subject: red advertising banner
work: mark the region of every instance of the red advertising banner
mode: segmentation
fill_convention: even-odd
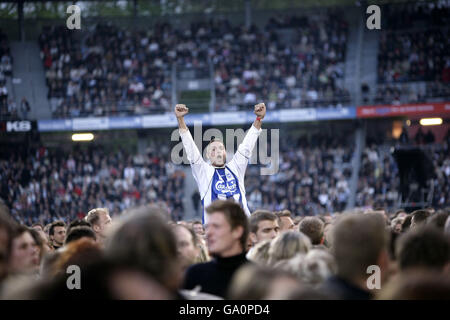
[[[440,103],[430,103],[414,104],[392,105],[364,106],[357,107],[357,118],[365,118],[384,117],[407,116],[426,116],[437,115],[450,114],[450,102],[444,102]]]

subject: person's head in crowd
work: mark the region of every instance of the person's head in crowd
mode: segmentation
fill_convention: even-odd
[[[93,239],[87,238],[81,238],[74,241],[69,242],[64,248],[59,255],[54,263],[54,271],[57,273],[66,273],[68,267],[72,265],[76,265],[83,269],[87,267],[91,264],[101,259],[103,255],[102,249],[99,246]]]
[[[51,225],[49,229],[49,237],[51,242],[52,248],[57,249],[63,246],[66,234],[66,224],[62,221],[54,221]]]
[[[298,230],[299,226],[300,223],[303,218],[302,216],[295,216],[293,219],[294,225],[294,229],[297,230]]]
[[[227,153],[225,147],[225,146],[222,140],[215,138],[213,138],[209,143],[206,148],[206,156],[207,158],[211,163],[214,167],[221,167],[226,163],[226,159]]]
[[[307,236],[300,232],[289,231],[280,234],[276,238],[272,240],[269,250],[269,264],[273,265],[279,261],[282,260],[291,258],[297,254],[302,253],[306,254],[310,250],[312,245],[310,240]]]
[[[36,230],[37,231],[42,231],[44,230],[44,226],[40,223],[33,223],[31,226],[31,228]]]
[[[45,278],[41,281],[33,283],[24,290],[18,292],[6,298],[8,299],[31,300],[167,300],[175,298],[168,290],[137,266],[118,261],[101,258],[88,261],[96,250],[100,250],[99,245],[87,239],[80,239],[81,242],[89,242],[91,249],[84,249],[90,253],[85,255],[81,250],[78,262],[82,262],[83,267],[80,273],[80,282],[81,290],[73,289],[68,289],[68,279],[67,274],[59,273],[53,276]],[[72,242],[69,246],[77,245],[77,242]],[[77,285],[77,281],[73,281],[71,285]],[[58,250],[56,253],[60,255],[61,254]]]
[[[161,207],[152,205],[147,205],[130,210],[115,227],[112,233],[106,243],[106,255],[109,259],[138,268],[144,271],[151,277],[165,287],[172,291],[177,289],[180,285],[182,274],[182,270],[178,255],[176,240],[170,226],[167,222],[167,214]]]
[[[75,241],[82,238],[88,238],[94,241],[96,241],[96,235],[94,231],[90,227],[86,226],[75,226],[77,227],[72,227],[68,229],[68,232],[66,236],[65,242],[64,244],[66,245],[71,242]]]
[[[356,214],[348,214],[340,217],[335,226],[333,232],[333,240],[332,253],[335,259],[337,267],[337,276],[347,282],[363,290],[368,290],[366,283],[367,279],[367,267],[377,265],[380,269],[381,283],[383,283],[388,273],[389,265],[389,260],[387,248],[388,244],[388,234],[386,230],[385,222],[381,215],[375,214],[366,214],[362,215]]]
[[[405,218],[407,215],[408,217],[408,215],[405,210],[401,209],[398,209],[394,214],[393,218]]]
[[[312,249],[306,254],[298,254],[291,258],[286,260],[282,260],[275,264],[274,268],[288,272],[296,277],[301,283],[313,287],[317,287],[321,284],[328,278],[336,273],[336,265],[333,256],[324,250],[316,249]]]
[[[196,220],[192,222],[192,227],[196,234],[204,238],[205,232],[202,222],[201,224],[201,221]]]
[[[279,229],[277,216],[273,213],[269,211],[261,210],[257,210],[251,215],[249,220],[250,230],[250,239],[253,245],[265,240],[269,240],[273,239],[278,235]]]
[[[402,225],[404,220],[405,219],[401,217],[397,217],[393,219],[392,220],[390,226],[392,231],[398,234],[400,234],[402,231]]]
[[[185,269],[191,265],[197,262],[200,253],[200,249],[198,243],[197,234],[193,230],[193,229],[181,224],[177,224],[172,226],[175,236],[178,253],[180,257],[183,269]]]
[[[407,233],[401,236],[398,240],[396,248],[396,255],[399,267],[401,271],[412,269],[430,269],[436,271],[442,271],[449,266],[450,260],[450,239],[440,231],[432,227],[422,226],[411,230]]]
[[[61,250],[57,250],[55,251],[51,251],[42,258],[39,275],[44,279],[54,277],[58,272],[56,265],[56,262],[61,254]]]
[[[432,226],[435,227],[440,230],[443,231],[448,217],[449,217],[449,213],[446,211],[439,211],[437,212],[428,218],[427,223],[428,226]]]
[[[94,232],[96,233],[97,241],[101,243],[105,240],[109,228],[111,224],[111,218],[109,214],[109,210],[106,208],[96,208],[89,211],[85,218],[85,219],[91,226]]]
[[[40,262],[40,253],[36,242],[28,228],[22,225],[16,227],[12,236],[12,248],[10,257],[9,262],[9,270],[14,274],[23,274],[35,272]]]
[[[320,219],[316,217],[304,217],[300,223],[299,227],[299,231],[308,236],[311,241],[312,245],[318,245],[323,243],[323,236],[324,224],[321,219]]]
[[[67,228],[66,233],[67,234],[69,233],[72,228],[77,227],[82,227],[80,226],[88,227],[92,228],[91,224],[84,219],[75,219],[71,221]]]
[[[402,233],[404,233],[408,231],[411,227],[412,215],[410,215],[412,214],[408,215],[403,219],[402,228]]]
[[[385,209],[386,208],[380,207],[376,207],[366,213],[378,214],[382,215],[387,224],[388,220],[389,222],[389,218]]]
[[[224,258],[242,254],[246,249],[246,244],[248,236],[249,228],[247,216],[241,207],[235,202],[223,200],[217,200],[205,209],[208,216],[208,222],[206,226],[206,238],[209,251],[211,255]]]
[[[292,291],[299,289],[299,285],[294,277],[289,273],[256,264],[249,264],[240,268],[233,277],[227,297],[234,300],[260,300],[283,299]]]
[[[324,240],[323,244],[327,247],[330,247],[332,244],[332,238],[333,224],[331,223],[326,223],[324,227]]]
[[[0,203],[0,282],[7,276],[8,270],[8,262],[10,258],[12,246],[12,238],[14,233],[15,223],[10,217],[8,212],[7,207]]]
[[[402,272],[398,274],[383,287],[376,297],[379,300],[450,300],[450,277],[446,277],[441,274],[433,272],[421,270],[414,270],[412,271]]]
[[[288,231],[295,230],[295,225],[293,221],[291,216],[291,212],[288,210],[281,210],[283,211],[279,211],[275,212],[275,216],[276,215],[278,219],[278,223],[280,230],[280,232],[284,232]]]
[[[34,240],[35,244],[35,250],[37,250],[39,259],[38,263],[36,265],[36,274],[39,270],[40,263],[43,257],[51,251],[51,249],[48,249],[45,245],[45,241],[41,236],[38,231],[32,228],[28,228],[28,230],[32,236]]]
[[[42,244],[44,252],[45,253],[47,253],[51,251],[52,249],[52,247],[50,243],[49,244],[49,239],[48,234],[43,231],[43,228],[40,228],[39,226],[37,227],[32,227],[32,229],[36,231],[39,235],[41,240],[42,240]]]
[[[49,231],[52,224],[53,223],[48,223],[48,224],[44,226],[43,230],[44,232],[47,236],[49,240],[50,243],[51,241],[49,237]]]
[[[314,287],[319,285],[329,277],[337,273],[337,267],[334,258],[331,254],[324,250],[316,249],[312,249],[305,255],[302,261],[301,266],[301,279],[302,283],[306,283]]]
[[[248,260],[249,260],[255,263],[263,265],[267,265],[269,260],[269,249],[271,244],[271,240],[263,240],[255,245],[248,253],[247,256]]]
[[[427,218],[431,215],[429,211],[427,210],[417,210],[411,213],[411,228],[415,228],[422,224],[426,223]]]
[[[450,235],[450,216],[449,216],[446,221],[444,228],[444,233],[448,238]]]

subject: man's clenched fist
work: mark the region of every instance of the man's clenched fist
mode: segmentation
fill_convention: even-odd
[[[266,107],[264,103],[260,103],[256,105],[255,106],[254,112],[256,116],[262,119],[265,117],[266,111]]]
[[[174,111],[177,118],[180,118],[185,116],[189,111],[189,109],[185,106],[187,105],[181,104],[177,104]]]

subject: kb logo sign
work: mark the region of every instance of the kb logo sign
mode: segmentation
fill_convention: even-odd
[[[9,132],[27,132],[31,130],[31,122],[29,121],[8,121],[6,124],[6,131]]]

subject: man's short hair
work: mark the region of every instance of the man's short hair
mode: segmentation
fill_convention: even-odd
[[[246,249],[248,235],[249,233],[249,226],[248,219],[244,211],[240,205],[232,201],[224,200],[216,200],[210,205],[206,209],[206,214],[211,214],[215,212],[219,212],[223,213],[226,219],[230,225],[232,230],[240,226],[244,229],[240,240],[241,245],[244,250]]]
[[[367,277],[366,271],[368,266],[377,264],[380,253],[387,249],[388,237],[386,230],[385,222],[381,215],[372,215],[348,214],[341,217],[337,222],[333,231],[332,252],[335,258],[338,270],[338,275],[347,279],[353,279],[356,277]]]
[[[258,226],[261,221],[267,221],[265,220],[273,221],[277,220],[277,216],[273,213],[269,211],[263,210],[256,210],[250,217],[249,222],[250,232],[255,233],[257,233],[258,229]]]
[[[415,225],[419,224],[426,221],[429,216],[431,215],[430,212],[430,211],[422,209],[423,210],[417,210],[411,213],[412,219]]]
[[[86,221],[92,225],[90,226],[97,225],[99,222],[100,218],[100,214],[109,214],[109,212],[108,208],[96,208],[89,211],[85,218]]]
[[[407,233],[401,236],[398,241],[396,251],[396,255],[399,266],[402,270],[414,267],[422,267],[436,269],[441,269],[450,261],[450,246],[449,239],[441,232],[432,227],[422,226],[418,228],[411,230]]]
[[[53,236],[54,235],[54,231],[55,227],[66,227],[66,225],[64,221],[60,220],[56,221],[55,221],[51,223],[49,230],[49,235]]]
[[[85,220],[81,219],[76,219],[72,221],[71,221],[68,227],[67,228],[67,233],[69,233],[72,228],[79,227],[87,227],[91,228],[91,224]]]
[[[106,245],[105,253],[109,259],[129,265],[133,267],[137,267],[157,281],[167,287],[173,285],[174,280],[174,276],[178,270],[177,258],[178,254],[175,236],[171,230],[171,226],[168,224],[167,213],[164,209],[156,205],[146,205],[129,210],[125,216],[122,215],[120,223],[114,231]]]
[[[299,231],[303,233],[309,237],[313,245],[317,245],[320,244],[323,237],[323,234],[324,224],[321,219],[320,219],[316,217],[306,217],[300,222],[299,227]]]
[[[183,224],[175,224],[174,223],[173,228],[183,228],[187,230],[190,234],[192,238],[193,244],[195,246],[199,245],[198,244],[198,237],[194,230],[190,227]]]
[[[280,210],[282,211],[278,211],[274,212],[278,220],[279,225],[280,229],[282,226],[282,222],[281,218],[283,217],[287,217],[291,218],[292,214],[291,215],[291,211],[287,210]]]
[[[203,228],[203,226],[202,222],[198,220],[195,220],[191,222],[192,227],[197,224],[201,225]]]
[[[277,211],[273,213],[277,216],[278,220],[279,219],[282,217],[290,217],[292,216],[291,211],[287,210],[283,210],[281,211]]]
[[[35,224],[34,222],[31,226],[31,228],[33,228],[37,226],[41,227],[43,231],[44,227],[41,223],[37,222]]]
[[[71,228],[70,228],[67,234],[65,241],[65,246],[69,243],[85,237],[93,239],[94,241],[96,240],[96,236],[94,231],[93,231],[91,227],[87,226],[76,226]]]
[[[409,230],[411,225],[412,216],[411,215],[407,215],[403,221],[402,226],[402,231],[403,233]]]
[[[442,231],[444,230],[445,224],[449,215],[450,214],[446,211],[439,211],[429,217],[427,223],[427,225],[435,227]]]

